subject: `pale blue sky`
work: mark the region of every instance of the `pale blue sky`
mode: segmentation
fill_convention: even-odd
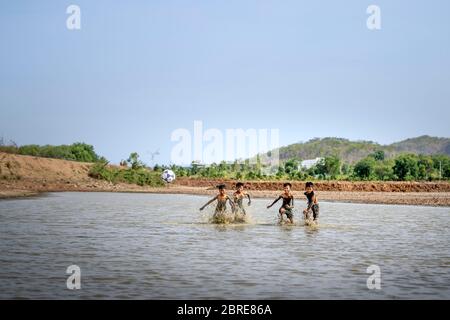
[[[98,152],[116,163],[135,150],[150,164],[150,151],[161,150],[156,162],[169,162],[171,148],[170,133],[177,128],[192,128],[194,120],[203,120],[205,128],[279,128],[281,145],[317,137],[334,136],[388,143],[424,134],[449,137],[450,105],[450,1],[363,1],[359,0],[339,1],[251,1],[247,0],[157,1],[30,1],[16,0],[0,2],[0,135],[22,144],[68,144],[79,140],[93,144]],[[371,4],[380,5],[382,18],[382,30],[372,32],[366,28],[366,7]],[[82,30],[69,32],[66,27],[66,7],[71,4],[80,5]]]

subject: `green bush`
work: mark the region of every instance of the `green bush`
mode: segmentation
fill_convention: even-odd
[[[374,171],[376,164],[376,160],[372,157],[368,157],[363,159],[356,163],[353,170],[354,175],[358,178],[364,180],[369,180],[373,177]]]
[[[47,145],[42,146],[36,145],[25,145],[18,147],[10,146],[6,146],[0,147],[0,151],[3,151],[3,149],[9,148],[10,153],[17,153],[17,154],[34,156],[60,159],[76,161],[83,162],[95,162],[100,160],[100,158],[95,152],[93,146],[83,143],[75,143],[71,145],[61,145],[57,146]]]
[[[114,183],[120,183],[120,182],[140,185],[141,186],[146,186],[159,187],[164,185],[164,182],[161,180],[159,172],[152,171],[145,168],[140,168],[136,169],[130,168],[121,168],[108,166],[107,162],[98,162],[91,166],[88,175],[96,179],[105,180]]]
[[[377,162],[373,170],[374,178],[377,180],[385,181],[389,181],[396,180],[395,178],[396,178],[393,171],[393,166],[391,162],[387,162],[383,161],[385,162]]]
[[[399,180],[407,181],[411,181],[419,178],[419,174],[418,157],[413,154],[402,154],[397,157],[394,161],[395,161],[393,168],[394,173]]]
[[[339,157],[335,156],[327,156],[319,162],[316,166],[316,168],[315,173],[325,178],[325,177],[329,177],[332,179],[336,179],[337,177],[340,173],[340,169],[341,163]]]
[[[450,179],[450,157],[445,155],[433,155],[431,157],[433,164],[433,170],[434,174],[438,179],[439,177],[439,172],[442,171],[442,178],[446,179]]]
[[[18,152],[18,147],[10,145],[0,145],[0,152],[10,153],[13,154],[17,154]]]
[[[373,157],[376,161],[384,161],[385,159],[385,152],[382,150],[378,150],[373,153],[369,155],[369,156]]]

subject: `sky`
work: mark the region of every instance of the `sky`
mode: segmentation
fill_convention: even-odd
[[[94,145],[97,152],[113,162],[119,161],[135,151],[149,164],[171,162],[172,132],[180,127],[192,131],[196,120],[202,121],[204,129],[215,128],[224,131],[231,128],[279,129],[279,143],[285,145],[318,137],[341,137],[353,140],[369,140],[385,144],[420,135],[450,137],[450,2],[445,0],[427,1],[388,0],[306,1],[291,0],[277,1],[261,0],[97,1],[32,1],[16,0],[0,2],[0,135],[19,144],[68,144],[81,141]],[[81,11],[81,30],[69,30],[66,26],[67,6],[77,4]],[[379,5],[381,16],[381,30],[369,30],[366,25],[368,5]],[[159,152],[151,161],[151,152]]]

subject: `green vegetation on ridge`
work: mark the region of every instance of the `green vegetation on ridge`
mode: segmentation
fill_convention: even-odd
[[[262,174],[261,165],[256,164],[252,165],[248,162],[228,164],[224,162],[200,167],[195,164],[188,168],[173,166],[169,167],[179,176],[202,178],[224,178],[240,180],[334,180],[359,181],[417,181],[450,180],[450,157],[446,155],[427,155],[401,154],[393,158],[387,158],[383,151],[378,150],[354,164],[345,163],[339,157],[334,155],[325,157],[315,165],[308,169],[300,168],[300,159],[293,158],[281,163],[275,175],[267,176]],[[155,171],[162,171],[165,167],[155,166]]]
[[[132,153],[127,160],[122,162],[122,166],[110,166],[105,158],[100,156],[95,153],[93,146],[83,143],[75,143],[71,145],[52,146],[48,145],[43,146],[31,145],[18,146],[12,142],[6,146],[0,138],[0,152],[5,152],[26,155],[94,163],[90,170],[89,175],[94,178],[105,180],[113,183],[122,182],[159,187],[165,184],[160,180],[160,173],[167,168],[172,169],[178,177],[209,178],[225,178],[239,180],[337,180],[360,181],[419,181],[450,180],[450,139],[424,136],[385,146],[370,142],[358,141],[354,142],[344,139],[335,138],[313,139],[305,143],[295,144],[280,148],[280,156],[281,162],[276,172],[271,175],[263,175],[263,168],[257,156],[256,164],[251,164],[249,160],[242,162],[212,164],[207,166],[194,163],[189,167],[171,166],[156,166],[149,169],[139,158],[138,153]],[[323,158],[318,163],[307,169],[301,167],[301,160]],[[412,149],[421,150],[416,152],[408,151]]]
[[[355,163],[360,160],[377,151],[383,151],[388,159],[402,153],[423,154],[427,155],[440,154],[450,155],[450,139],[446,138],[441,138],[425,136],[409,139],[388,145],[381,145],[377,143],[369,141],[351,141],[347,139],[339,138],[324,138],[322,139],[316,138],[303,143],[297,143],[279,148],[280,159],[283,161],[293,158],[302,159],[313,159],[317,157],[338,156],[344,163]]]
[[[96,154],[93,146],[83,143],[74,143],[70,145],[61,145],[57,146],[47,145],[42,146],[36,145],[28,145],[18,146],[13,142],[7,145],[0,138],[0,152],[41,157],[67,160],[83,162],[95,162],[101,160],[103,158]]]
[[[97,179],[104,180],[114,183],[118,183],[121,182],[135,184],[142,186],[147,186],[156,187],[163,186],[164,184],[160,177],[160,173],[156,171],[147,169],[139,159],[139,155],[136,153],[131,153],[126,162],[127,166],[125,167],[109,166],[107,161],[99,161],[92,166],[89,171],[89,176]]]

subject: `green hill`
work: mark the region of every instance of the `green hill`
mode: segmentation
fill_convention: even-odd
[[[383,150],[388,158],[401,153],[408,153],[432,155],[433,154],[443,154],[450,155],[450,139],[426,136],[421,136],[416,138],[413,138],[387,145],[383,145],[370,141],[351,141],[347,139],[339,138],[316,138],[303,143],[292,144],[279,149],[280,158],[282,161],[293,158],[301,159],[301,160],[332,155],[337,155],[345,162],[354,163],[374,152],[378,150]]]
[[[429,155],[436,154],[443,154],[450,155],[450,138],[445,138],[431,137],[426,135],[415,138],[408,139],[403,141],[391,144],[390,146],[394,148],[398,152],[410,152],[420,154],[425,154]]]

